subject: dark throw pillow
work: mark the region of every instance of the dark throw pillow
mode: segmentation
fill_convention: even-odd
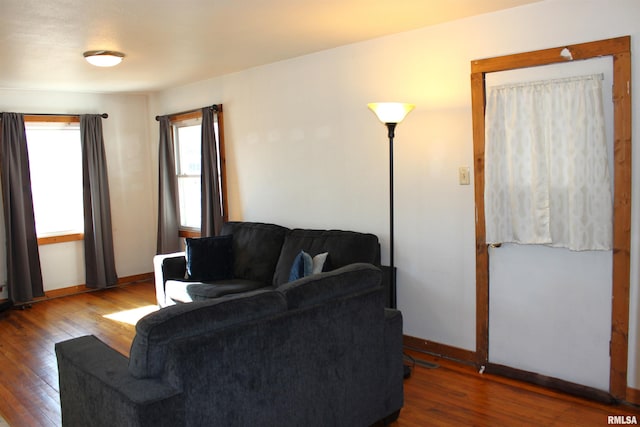
[[[186,253],[187,271],[188,279],[198,281],[207,281],[229,279],[233,278],[233,264],[232,235],[227,235],[223,236],[198,238],[186,238]]]

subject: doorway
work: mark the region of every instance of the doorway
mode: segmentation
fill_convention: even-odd
[[[490,268],[489,249],[486,244],[485,235],[484,191],[484,119],[486,95],[485,90],[487,74],[553,64],[557,64],[606,56],[612,56],[614,101],[613,112],[614,158],[612,175],[614,180],[614,214],[613,249],[611,257],[611,333],[609,379],[608,392],[615,398],[622,399],[626,398],[628,316],[629,312],[630,215],[631,166],[630,67],[630,37],[619,38],[473,61],[471,67],[475,176],[475,194],[477,215],[476,236],[476,365],[491,369],[492,365],[489,356],[489,333],[490,301],[489,280]],[[525,375],[521,378],[535,382],[540,377],[535,375]]]

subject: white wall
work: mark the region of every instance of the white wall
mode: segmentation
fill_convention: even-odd
[[[149,147],[147,95],[117,95],[0,90],[0,111],[32,113],[66,113],[70,114],[93,113],[108,113],[110,117],[102,121],[109,176],[116,270],[120,277],[152,272],[152,258],[155,253],[155,228],[156,206],[153,201],[153,169]],[[45,291],[72,286],[85,283],[84,254],[83,241],[40,246],[41,263]],[[0,283],[6,283],[6,266],[0,262]],[[2,244],[2,257],[6,251]],[[1,240],[5,239],[3,230]]]
[[[224,103],[230,214],[232,219],[274,222],[289,226],[351,229],[376,233],[382,241],[383,262],[388,261],[388,147],[385,129],[366,108],[368,101],[396,101],[413,102],[418,106],[396,130],[396,263],[398,270],[398,303],[404,314],[404,334],[475,351],[475,271],[473,186],[458,186],[457,175],[458,166],[473,166],[469,72],[471,60],[627,35],[632,35],[633,55],[640,55],[640,3],[636,0],[548,0],[538,3],[317,53],[158,93],[150,98],[151,115],[170,113],[214,103]],[[640,354],[638,348],[638,242],[640,149],[634,151],[633,226],[629,385],[640,389]],[[634,93],[634,135],[639,135],[640,93]],[[154,151],[157,144],[157,126],[154,121],[151,132]],[[640,82],[640,67],[633,70],[634,81]]]

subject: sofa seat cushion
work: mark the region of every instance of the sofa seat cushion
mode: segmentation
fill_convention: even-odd
[[[167,298],[180,303],[186,303],[220,297],[226,295],[247,292],[266,287],[268,283],[251,280],[237,279],[230,279],[225,280],[206,282],[179,280],[168,280],[165,285],[165,293]]]
[[[323,303],[330,300],[371,290],[377,287],[381,288],[381,273],[380,269],[370,264],[362,263],[355,263],[329,272],[314,274],[279,286],[275,289],[285,295],[289,309],[295,309],[307,307]]]
[[[151,378],[158,377],[162,374],[168,349],[172,342],[176,342],[184,339],[207,334],[241,323],[253,321],[278,313],[286,311],[287,307],[286,301],[281,293],[271,290],[258,290],[253,292],[188,304],[181,304],[163,308],[142,318],[136,325],[136,334],[131,346],[128,370],[135,378]]]
[[[372,234],[338,230],[323,230],[293,229],[288,232],[284,240],[273,278],[273,285],[278,286],[288,282],[289,277],[294,260],[302,250],[313,257],[321,253],[328,252],[328,255],[324,272],[354,263],[368,263],[376,265],[380,265],[380,248],[377,236]]]

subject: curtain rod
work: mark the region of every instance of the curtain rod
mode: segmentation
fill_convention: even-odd
[[[169,114],[169,116],[174,116],[191,113],[196,112],[201,110],[203,108],[198,108],[190,110]],[[222,104],[213,104],[213,105],[206,107],[202,107],[205,108],[209,108],[215,112],[219,112],[222,111]],[[155,117],[156,121],[159,121],[162,116],[159,115]]]
[[[25,116],[74,116],[79,117],[82,115],[80,114],[58,113],[19,113],[24,115]],[[108,118],[108,114],[107,113],[103,113],[99,115],[104,119]],[[0,112],[0,118],[4,113],[5,112]]]

